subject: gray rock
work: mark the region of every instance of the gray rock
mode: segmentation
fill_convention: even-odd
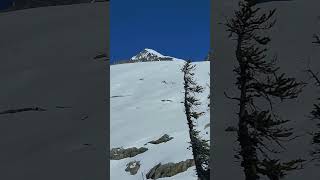
[[[139,149],[135,147],[131,147],[133,148],[126,148],[128,149],[120,148],[112,148],[110,152],[110,159],[113,160],[118,160],[130,157],[133,157],[139,154],[143,153],[148,150],[147,148],[143,147],[139,148]]]
[[[170,137],[168,134],[164,134],[163,136],[156,140],[152,141],[151,141],[148,143],[154,144],[158,144],[167,142],[173,139],[173,137]]]
[[[185,171],[190,167],[194,166],[194,162],[193,159],[187,159],[189,160],[178,162],[180,163],[169,163],[161,165],[161,163],[160,163],[155,166],[146,174],[146,178],[149,179],[156,179],[166,177],[171,177],[177,174]]]
[[[125,170],[126,172],[130,172],[131,175],[135,175],[138,171],[140,167],[140,161],[135,161],[135,160],[130,162],[125,166],[127,166]]]

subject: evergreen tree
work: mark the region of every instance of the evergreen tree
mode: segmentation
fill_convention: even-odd
[[[315,103],[312,111],[311,112],[311,119],[317,121],[317,125],[318,131],[317,130],[314,134],[313,132],[312,144],[314,147],[311,153],[313,159],[320,161],[320,98],[317,98],[317,103]],[[310,74],[311,78],[315,80],[315,85],[318,87],[320,87],[320,80],[318,76],[318,73],[313,72],[310,67],[306,71]],[[320,39],[318,35],[314,35],[315,40],[313,43],[320,45]]]
[[[293,139],[293,135],[292,128],[286,128],[285,125],[290,120],[284,120],[274,113],[273,104],[278,100],[282,101],[296,98],[301,91],[304,83],[295,81],[295,78],[287,78],[285,74],[279,72],[279,67],[276,67],[276,57],[268,61],[266,53],[267,51],[266,45],[271,41],[270,37],[259,35],[273,27],[275,20],[271,20],[276,10],[272,10],[267,13],[261,12],[261,8],[254,8],[255,5],[244,1],[239,1],[239,10],[235,11],[235,15],[232,19],[227,19],[225,24],[230,35],[229,37],[236,39],[236,59],[238,66],[233,70],[236,75],[236,86],[239,91],[239,97],[230,97],[225,93],[226,97],[230,99],[235,100],[239,103],[238,120],[238,135],[237,139],[240,145],[239,156],[242,160],[240,165],[243,167],[246,180],[258,180],[261,176],[265,176],[272,180],[277,180],[285,176],[288,171],[298,169],[303,161],[302,159],[298,159],[287,162],[282,162],[273,155],[280,153],[279,148],[285,148],[283,141]],[[267,106],[260,106],[265,102]]]
[[[210,180],[210,168],[209,164],[210,152],[210,147],[207,140],[202,139],[199,135],[199,131],[195,129],[195,126],[193,121],[198,119],[205,112],[197,112],[196,109],[201,104],[195,95],[203,92],[203,87],[198,85],[194,79],[194,73],[195,65],[192,65],[190,61],[187,61],[181,70],[184,75],[184,103],[185,111],[187,122],[189,128],[189,132],[190,142],[193,154],[196,170],[197,175],[200,180]]]

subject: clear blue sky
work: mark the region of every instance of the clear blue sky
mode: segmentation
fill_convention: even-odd
[[[118,60],[128,59],[145,48],[151,48],[165,55],[173,56],[179,58],[197,60],[203,60],[209,51],[210,41],[210,0],[114,0],[110,2],[110,36],[111,40],[110,45],[110,51],[111,61]]]

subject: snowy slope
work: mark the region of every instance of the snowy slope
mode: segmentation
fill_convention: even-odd
[[[212,38],[213,48],[215,53],[214,76],[214,80],[215,84],[213,97],[215,105],[213,109],[213,127],[211,136],[214,141],[214,156],[213,179],[217,179],[244,180],[243,172],[239,162],[233,157],[236,152],[235,150],[238,146],[235,133],[224,131],[228,126],[237,124],[236,114],[237,112],[236,102],[226,98],[223,94],[225,91],[234,96],[236,92],[234,84],[235,80],[233,70],[235,63],[235,57],[234,53],[235,47],[234,41],[228,39],[229,33],[225,32],[225,27],[218,23],[223,23],[225,16],[231,16],[236,8],[238,0],[226,0],[224,1],[213,1]],[[274,28],[269,32],[272,39],[270,49],[270,57],[276,53],[278,55],[279,63],[282,71],[301,80],[308,80],[308,76],[303,71],[307,66],[308,60],[311,60],[313,70],[320,71],[320,64],[318,60],[320,57],[320,49],[312,44],[312,34],[320,32],[319,9],[320,1],[316,0],[310,0],[307,2],[303,0],[295,0],[288,2],[284,1],[263,3],[257,6],[268,9],[277,8],[276,14],[277,22]],[[317,90],[314,86],[310,84],[297,100],[290,101],[277,108],[281,113],[284,118],[294,120],[289,126],[294,128],[296,133],[303,136],[288,144],[288,148],[279,156],[281,159],[308,158],[308,154],[311,149],[310,143],[311,139],[307,134],[307,131],[313,130],[315,126],[307,117],[312,108],[312,104],[319,95]],[[319,167],[310,162],[303,170],[289,173],[285,180],[299,180],[303,179],[314,180],[320,179]]]
[[[110,81],[110,85],[111,89],[110,94],[111,131],[110,148],[121,147],[125,148],[132,147],[147,147],[149,150],[132,158],[128,158],[120,160],[111,160],[110,166],[111,180],[141,180],[141,171],[145,175],[154,166],[159,163],[177,162],[192,158],[192,151],[187,149],[189,140],[188,130],[182,102],[183,100],[183,75],[180,69],[185,63],[182,61],[159,61],[157,62],[142,62],[127,64],[115,65],[111,66]],[[209,62],[197,62],[196,78],[199,84],[205,86],[209,81]],[[141,166],[137,174],[133,176],[124,171],[126,164],[134,159],[140,161]],[[186,171],[170,178],[164,178],[162,179],[191,180],[196,179],[193,166]],[[204,130],[204,126],[209,122],[209,112],[199,119],[198,126],[201,131],[203,136],[208,139],[210,135],[204,133],[210,129],[208,128]],[[168,142],[156,145],[151,144],[143,145],[148,142],[157,139],[165,133],[175,138]],[[201,110],[206,111],[208,102],[207,97],[210,88],[206,88],[205,92],[201,96],[202,105]],[[165,99],[173,102],[162,102]]]

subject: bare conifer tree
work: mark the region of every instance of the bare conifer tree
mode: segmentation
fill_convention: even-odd
[[[317,102],[312,106],[314,106],[312,111],[311,112],[311,119],[317,121],[317,125],[318,131],[317,131],[313,133],[312,144],[314,148],[313,149],[311,153],[312,156],[314,160],[316,160],[320,161],[320,96],[318,99],[317,97]],[[315,85],[320,88],[320,80],[318,76],[318,72],[315,73],[311,68],[310,66],[307,70],[307,71],[311,77],[315,81]],[[320,38],[318,35],[314,35],[315,40],[313,43],[317,45],[320,45]]]
[[[285,148],[283,141],[294,139],[293,135],[292,128],[286,128],[285,125],[290,120],[284,120],[274,113],[273,105],[277,100],[281,102],[288,99],[295,99],[301,91],[304,83],[295,81],[295,78],[287,78],[285,74],[279,72],[279,67],[276,67],[276,56],[269,61],[266,54],[267,50],[266,45],[272,40],[267,36],[262,36],[261,34],[273,27],[275,20],[272,20],[275,10],[272,10],[267,13],[261,12],[261,8],[256,8],[255,5],[246,1],[239,1],[239,10],[235,11],[234,17],[226,20],[225,24],[230,35],[236,42],[236,59],[238,66],[233,70],[236,75],[236,86],[239,91],[239,97],[231,97],[225,93],[226,97],[230,99],[235,100],[239,103],[238,120],[238,135],[237,139],[240,146],[239,155],[244,172],[246,180],[257,180],[264,176],[272,180],[277,180],[285,176],[288,171],[301,168],[302,159],[298,159],[287,162],[283,162],[273,155],[281,152],[277,149]]]
[[[194,73],[195,65],[192,65],[188,60],[181,70],[184,75],[184,102],[185,112],[189,129],[189,135],[191,142],[191,146],[195,163],[197,176],[201,180],[210,180],[210,169],[209,165],[210,151],[210,147],[207,140],[202,139],[199,135],[199,131],[195,129],[195,126],[193,121],[198,119],[205,112],[197,112],[196,109],[201,104],[195,95],[203,92],[203,87],[197,84],[194,78]]]

